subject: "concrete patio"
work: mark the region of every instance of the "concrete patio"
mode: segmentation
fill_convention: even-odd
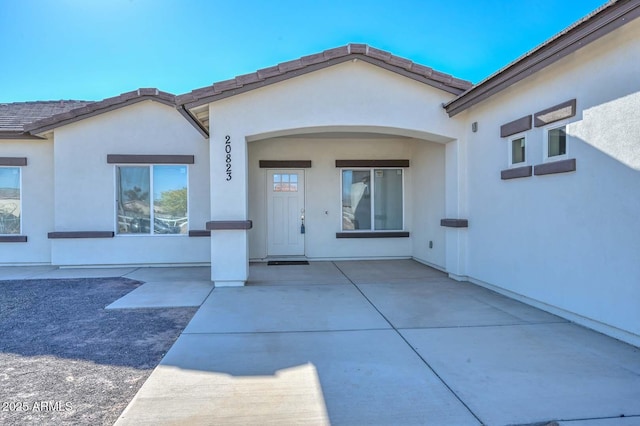
[[[477,286],[450,280],[445,274],[410,260],[315,262],[305,266],[283,266],[251,265],[249,286],[212,289],[204,268],[135,268],[119,270],[14,270],[13,276],[99,276],[110,273],[147,282],[111,305],[110,309],[162,306],[202,306],[118,420],[117,425],[152,424],[381,424],[481,425],[545,424],[552,421],[568,426],[627,426],[640,424],[640,350]],[[3,280],[10,273],[0,268]]]

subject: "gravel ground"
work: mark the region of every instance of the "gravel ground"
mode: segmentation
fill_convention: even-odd
[[[112,425],[198,309],[192,308],[117,310],[105,311],[104,307],[142,284],[142,283],[124,278],[0,281],[0,425],[55,424]]]

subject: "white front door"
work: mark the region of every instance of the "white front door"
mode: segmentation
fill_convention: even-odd
[[[267,170],[267,205],[268,223],[267,227],[268,251],[268,256],[299,256],[304,255],[304,235],[302,227],[304,220],[304,170]]]

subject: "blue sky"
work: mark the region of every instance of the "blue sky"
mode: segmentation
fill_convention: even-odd
[[[529,0],[387,1],[365,0],[280,1],[156,0],[0,0],[0,102],[67,99],[98,100],[142,87],[156,87],[176,95],[245,73],[351,42],[365,43],[472,82],[479,81],[603,4],[605,0]]]

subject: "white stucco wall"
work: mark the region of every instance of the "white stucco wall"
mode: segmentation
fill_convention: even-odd
[[[238,137],[244,136],[253,139],[293,129],[304,129],[318,127],[337,127],[341,126],[370,128],[375,127],[394,129],[407,133],[411,131],[434,134],[429,140],[444,141],[454,139],[460,131],[459,123],[449,119],[441,105],[453,98],[451,94],[362,61],[350,61],[218,101],[210,104],[210,116],[212,120],[212,136],[217,137],[228,134]],[[231,131],[240,133],[235,135]]]
[[[444,267],[444,232],[439,225],[444,209],[444,145],[407,138],[397,138],[378,136],[371,138],[339,136],[310,137],[302,136],[262,140],[249,143],[249,217],[253,222],[253,228],[249,233],[249,255],[253,260],[267,257],[266,188],[267,169],[259,167],[259,160],[312,160],[312,167],[305,170],[306,193],[305,218],[306,225],[305,242],[305,255],[310,259],[418,257],[422,260]],[[410,238],[372,239],[336,239],[336,232],[342,232],[341,193],[341,169],[335,166],[336,159],[409,159],[411,166],[404,171],[404,194],[405,230],[410,232]],[[428,240],[434,241],[434,249],[428,249]],[[419,224],[413,218],[416,211],[420,216]]]
[[[22,181],[21,194],[22,235],[27,236],[27,243],[0,243],[0,264],[49,264],[51,257],[50,242],[47,237],[47,233],[53,229],[53,155],[53,143],[49,140],[35,140],[22,139],[18,140],[0,140],[0,157],[27,157],[27,166],[21,166],[21,177]]]
[[[445,202],[446,188],[446,145],[414,140],[412,151],[411,186],[409,193],[412,199],[412,257],[422,262],[440,269],[446,269],[446,238],[447,230],[440,226],[440,220],[446,217],[446,206]]]
[[[336,241],[335,234],[341,223],[336,219],[340,205],[337,196],[340,175],[335,166],[336,152],[342,159],[409,158],[413,155],[413,143],[401,144],[377,141],[352,141],[338,146],[339,140],[322,140],[323,147],[319,147],[318,140],[305,140],[305,133],[358,133],[365,132],[417,138],[442,143],[455,140],[460,132],[460,123],[447,117],[442,107],[453,95],[361,61],[351,61],[215,102],[210,104],[211,129],[212,216],[213,220],[253,220],[255,229],[251,231],[220,231],[212,239],[212,251],[219,247],[233,247],[215,255],[230,257],[225,263],[241,271],[243,262],[234,263],[237,251],[248,245],[246,234],[251,233],[251,252],[246,255],[261,259],[265,254],[263,233],[258,205],[265,203],[253,201],[257,194],[253,183],[248,197],[245,190],[248,178],[246,158],[256,162],[263,149],[276,149],[287,153],[281,158],[310,159],[315,162],[307,177],[307,196],[313,194],[314,205],[307,205],[307,256],[317,258],[356,257],[410,257],[415,255],[412,239],[357,240],[343,239]],[[233,181],[225,181],[224,164],[224,138],[229,135],[233,144]],[[415,252],[426,261],[443,264],[444,245],[439,243],[432,255],[416,247]],[[405,196],[409,206],[406,211],[407,230],[412,231],[411,219],[413,212],[412,197],[414,193],[410,189]],[[442,234],[423,227],[419,230],[421,237],[432,232],[434,238],[442,238]],[[418,150],[415,157],[428,163],[428,149]],[[286,142],[274,139],[285,135],[294,135],[300,139],[287,138]],[[411,180],[412,166],[405,178]],[[261,185],[257,171],[255,185]],[[246,140],[251,150],[248,158]],[[253,171],[258,164],[251,164]],[[371,151],[364,156],[363,150]],[[249,211],[249,196],[252,204]],[[328,148],[336,149],[332,154]],[[293,147],[300,142],[300,148]]]
[[[175,109],[153,101],[144,101],[55,129],[54,159],[55,163],[55,195],[54,212],[55,222],[52,231],[113,231],[116,227],[115,198],[115,165],[107,163],[107,154],[156,154],[195,155],[195,164],[188,166],[189,182],[189,229],[203,229],[209,217],[209,144]],[[210,259],[209,239],[175,235],[159,236],[117,235],[113,238],[97,239],[52,239],[52,263],[60,265],[209,263]]]
[[[640,81],[640,20],[636,20],[478,105],[468,111],[468,215],[469,219],[467,265],[469,278],[528,298],[568,317],[636,344],[640,343],[640,210]],[[568,157],[577,159],[576,172],[509,180],[500,180],[500,171],[507,168],[507,139],[499,136],[501,125],[573,98],[577,98],[577,115],[568,120]],[[528,165],[543,163],[543,132],[540,127],[526,132]],[[478,121],[478,133],[470,133],[471,121]]]

